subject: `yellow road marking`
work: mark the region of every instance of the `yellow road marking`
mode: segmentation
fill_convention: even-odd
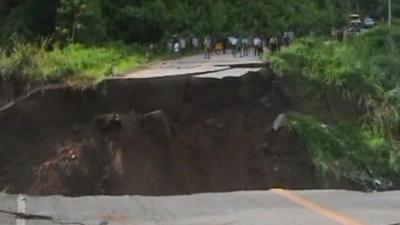
[[[336,222],[343,225],[366,225],[359,222],[344,215],[327,208],[317,204],[311,201],[292,192],[286,190],[280,189],[273,189],[272,192],[282,197],[291,201],[308,209],[319,214]]]

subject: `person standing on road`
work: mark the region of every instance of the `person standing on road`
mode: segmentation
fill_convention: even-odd
[[[238,44],[237,42],[237,47],[239,54],[242,59],[243,55],[243,49],[242,38],[240,37],[239,36],[237,40]]]
[[[181,50],[181,54],[184,55],[185,53],[186,45],[186,41],[184,37],[181,37],[179,41],[179,45]]]
[[[228,46],[228,41],[226,37],[224,37],[223,40],[223,54],[226,54],[227,44]]]
[[[284,41],[282,40],[284,39],[280,38],[279,39],[276,37],[275,37],[277,45],[277,52],[280,52],[281,50],[282,45]]]
[[[209,59],[211,58],[211,54],[212,48],[211,50],[212,43],[210,38],[209,37],[205,37],[204,40],[204,44],[205,52],[204,57],[205,59]]]
[[[293,32],[292,30],[288,32],[288,34],[289,44],[290,44],[294,41],[295,35],[294,30]]]
[[[233,36],[229,38],[231,46],[232,46],[232,53],[235,58],[238,53],[238,41],[237,37]]]
[[[259,52],[259,56],[262,57],[264,52],[264,48],[268,47],[267,46],[266,40],[264,36],[263,38],[258,38],[260,39]]]
[[[261,52],[260,48],[261,46],[261,39],[258,37],[254,37],[253,41],[254,51],[254,56],[259,56]]]
[[[172,52],[173,52],[173,41],[168,41],[167,44],[167,46],[166,46],[169,53]]]
[[[276,37],[271,37],[269,41],[269,47],[272,53],[275,53],[276,52],[278,47],[278,43],[277,43],[278,41]]]
[[[195,37],[193,37],[192,40],[192,47],[194,52],[197,52],[199,47],[199,42],[197,38]]]
[[[337,29],[336,33],[338,41],[341,42],[344,40],[344,35],[345,37],[344,33],[344,29],[340,28],[338,29]]]
[[[248,56],[249,54],[248,55],[249,51],[249,39],[247,37],[243,37],[241,42],[242,46],[242,52],[243,50],[242,56]]]
[[[286,30],[281,37],[281,43],[285,46],[287,46],[287,42],[289,41],[287,41],[288,39]]]
[[[178,37],[175,35],[174,34],[172,45],[173,50],[175,57],[178,57],[180,52],[180,48],[179,41]]]

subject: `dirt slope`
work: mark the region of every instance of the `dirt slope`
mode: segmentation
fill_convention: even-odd
[[[0,189],[8,186],[11,193],[82,195],[108,194],[115,195],[126,194],[165,195],[204,192],[261,189],[273,187],[300,188],[316,188],[314,168],[306,149],[294,134],[284,128],[275,133],[270,128],[278,115],[290,110],[291,102],[273,87],[274,76],[265,70],[239,78],[229,78],[221,80],[180,77],[107,81],[93,89],[76,90],[66,87],[37,92],[0,113]]]

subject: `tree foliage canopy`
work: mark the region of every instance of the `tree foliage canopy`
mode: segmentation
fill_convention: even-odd
[[[4,0],[0,4],[0,37],[3,41],[8,39],[14,34],[30,40],[37,37],[56,35],[59,40],[89,43],[103,42],[107,40],[121,40],[128,43],[137,42],[159,41],[165,34],[180,33],[208,34],[232,32],[239,33],[253,32],[262,33],[270,33],[281,32],[285,29],[292,29],[303,34],[310,31],[318,32],[325,32],[345,22],[347,14],[358,8],[362,14],[368,14],[380,18],[386,14],[387,0],[381,0],[242,0],[20,0],[16,1]],[[400,8],[395,1],[395,15],[400,13]]]

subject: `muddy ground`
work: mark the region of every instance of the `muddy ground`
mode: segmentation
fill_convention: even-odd
[[[292,109],[293,104],[274,83],[275,77],[267,69],[259,73],[251,73],[241,78],[213,79],[202,79],[183,76],[162,78],[107,81],[94,88],[78,90],[69,87],[53,88],[35,93],[0,112],[0,189],[8,188],[8,192],[46,195],[59,194],[72,196],[105,194],[110,195],[132,194],[151,195],[169,195],[208,192],[263,189],[278,187],[301,189],[318,188],[313,163],[304,145],[299,140],[295,133],[285,128],[275,131],[270,128],[278,115]]]

